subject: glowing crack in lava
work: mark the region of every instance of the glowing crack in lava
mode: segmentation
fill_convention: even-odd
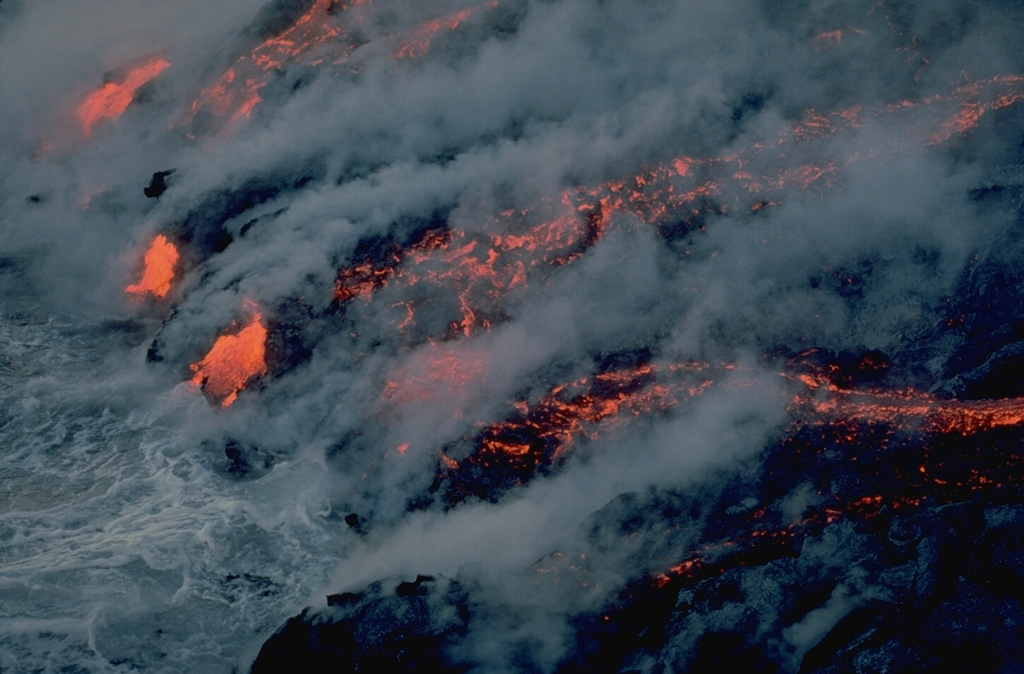
[[[684,233],[704,227],[699,218],[708,213],[723,212],[752,203],[751,211],[776,202],[777,191],[794,186],[804,190],[818,184],[828,186],[842,166],[835,162],[779,168],[779,159],[787,155],[776,148],[786,144],[808,144],[832,136],[839,128],[858,129],[868,120],[901,116],[924,142],[935,134],[921,129],[914,116],[922,106],[938,106],[940,120],[946,108],[968,108],[978,113],[956,128],[966,133],[987,113],[1024,101],[1024,77],[1000,76],[962,86],[949,93],[901,103],[874,110],[850,109],[827,114],[811,110],[773,144],[755,143],[731,155],[707,159],[679,156],[624,180],[565,190],[560,200],[527,209],[508,209],[494,216],[481,233],[443,227],[429,230],[405,247],[391,241],[384,251],[340,270],[335,282],[332,305],[335,311],[355,299],[371,302],[385,287],[396,291],[389,295],[390,306],[403,306],[405,315],[397,327],[413,339],[468,336],[508,317],[503,303],[512,292],[525,287],[532,273],[545,277],[554,269],[578,258],[603,237],[615,213],[629,213],[648,226],[684,229]],[[447,301],[450,318],[445,326],[417,327],[420,307]],[[914,416],[913,405],[903,400],[895,406],[906,416]],[[926,423],[934,424],[958,413],[948,410]],[[852,398],[844,404],[855,417],[859,412]],[[881,410],[877,400],[864,409]],[[934,401],[920,399],[918,405],[933,406]],[[878,148],[899,151],[899,144]]]
[[[350,658],[356,671],[591,672],[852,671],[798,662],[804,642],[843,652],[828,622],[886,600],[911,624],[953,592],[959,572],[992,563],[1024,579],[1020,537],[984,559],[958,531],[934,545],[944,515],[966,505],[971,538],[991,538],[996,522],[1024,531],[1024,398],[1024,332],[1016,264],[1024,254],[1020,140],[1024,77],[1024,54],[1008,53],[1012,38],[985,39],[1007,3],[986,2],[975,23],[968,3],[866,0],[807,10],[808,3],[734,0],[706,3],[502,0],[502,10],[473,16],[469,0],[270,0],[248,27],[233,24],[256,0],[163,24],[173,10],[119,12],[131,33],[125,44],[102,44],[113,24],[97,14],[70,53],[101,60],[157,34],[171,62],[151,79],[132,62],[58,107],[68,151],[12,166],[0,189],[18,249],[0,252],[0,333],[0,366],[12,405],[0,404],[5,455],[0,530],[8,531],[0,564],[6,588],[0,658],[34,670],[243,670],[259,639],[312,595],[332,591],[308,649],[279,667],[311,671],[301,656]],[[559,667],[558,659],[615,649],[637,603],[631,587],[574,649],[573,636],[590,628],[578,616],[638,577],[665,599],[621,657]],[[852,384],[777,356],[808,347],[888,350],[897,372]],[[705,635],[768,643],[763,666],[689,666],[684,621]],[[909,41],[861,32],[845,21],[861,5],[920,32],[925,79],[889,47]],[[72,22],[0,5],[0,30],[59,44]],[[65,82],[76,70],[6,58],[5,81]],[[532,561],[569,546],[563,567],[561,585],[530,585]],[[429,580],[391,585],[392,573],[456,574],[466,591],[432,592]],[[44,85],[6,126],[13,141],[49,95]],[[968,600],[1021,608],[1024,594],[995,585]],[[325,626],[352,608],[360,652]],[[235,122],[238,133],[191,143],[178,123],[192,113],[196,137]],[[871,621],[854,639],[889,646],[892,627]],[[108,301],[76,302],[74,280],[109,289]],[[156,172],[145,201],[139,192],[153,169],[180,170],[165,197]],[[425,641],[439,662],[395,664]],[[943,608],[964,633],[990,625]],[[182,91],[162,124],[147,91],[164,101]],[[903,519],[922,528],[902,538],[886,524]],[[401,623],[410,616],[435,631],[424,638]],[[913,596],[890,594],[879,578],[909,586]],[[777,576],[820,590],[791,594]],[[98,86],[87,116],[75,106]]]
[[[257,311],[248,324],[237,331],[220,336],[202,360],[189,366],[194,374],[190,383],[196,387],[200,387],[211,400],[220,402],[221,407],[227,408],[236,400],[239,392],[247,387],[251,382],[267,373],[265,358],[267,335],[267,330],[262,323],[262,315]],[[239,327],[234,323],[233,328]]]
[[[848,386],[840,367],[828,367],[806,374],[807,364],[796,363],[776,380],[782,388],[805,387],[794,394],[789,423],[766,447],[763,469],[755,480],[753,505],[738,506],[727,492],[714,502],[698,542],[681,544],[691,516],[683,506],[652,507],[649,514],[627,509],[596,533],[603,546],[619,540],[624,548],[641,549],[648,555],[625,585],[613,586],[600,610],[576,616],[571,623],[580,641],[559,673],[621,670],[618,663],[648,644],[644,636],[686,616],[701,591],[713,601],[741,601],[732,589],[749,580],[748,569],[779,569],[786,578],[807,547],[819,545],[828,527],[843,521],[843,530],[871,539],[887,534],[897,552],[915,549],[938,512],[963,505],[968,517],[979,512],[979,504],[1017,504],[1024,481],[1024,458],[1019,449],[1024,417],[1024,399],[946,401],[909,389],[889,390],[873,386]],[[655,414],[678,402],[675,389],[696,396],[715,384],[710,375],[739,368],[692,363],[640,365],[613,367],[593,376],[557,385],[536,403],[517,403],[517,417],[488,427],[477,436],[478,454],[488,454],[490,461],[463,461],[476,469],[463,474],[466,484],[482,498],[495,499],[500,488],[522,484],[545,467],[536,461],[520,459],[538,451],[532,445],[559,448],[596,434],[624,418]],[[556,552],[534,564],[538,589],[543,576],[557,575],[556,581],[590,589],[594,581],[588,577],[588,556]],[[794,515],[786,504],[792,492],[808,488],[808,502]],[[360,602],[361,594],[329,596],[329,606]],[[502,455],[510,458],[505,467],[517,472],[513,481],[499,472]],[[450,476],[462,469],[459,462],[442,455]],[[909,569],[924,575],[911,555]],[[447,503],[452,506],[469,494],[464,492]],[[881,563],[895,565],[883,550]],[[858,561],[871,564],[858,549]]]
[[[103,120],[119,118],[132,102],[140,88],[157,77],[171,65],[167,59],[157,56],[131,69],[120,82],[108,82],[88,95],[77,108],[76,114],[80,122],[83,136],[89,138],[95,129]]]
[[[131,284],[125,288],[125,292],[140,299],[148,293],[157,298],[164,298],[168,293],[175,276],[175,267],[180,257],[176,246],[163,235],[157,235],[152,242],[145,254],[142,278],[137,284]]]
[[[1024,102],[1024,76],[1018,75],[995,76],[989,80],[974,82],[957,88],[948,98],[959,101],[959,110],[953,115],[943,122],[939,130],[932,134],[929,140],[930,145],[943,142],[956,134],[966,134],[976,129],[984,115]],[[1002,91],[997,91],[987,97],[982,97],[986,89],[994,89],[1001,86]]]

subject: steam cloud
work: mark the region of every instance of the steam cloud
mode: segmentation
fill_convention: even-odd
[[[446,657],[478,672],[555,671],[574,655],[578,616],[603,609],[615,589],[669,567],[703,542],[714,523],[709,507],[669,516],[667,502],[723,494],[759,474],[761,453],[787,423],[792,394],[778,375],[788,357],[809,348],[886,354],[894,385],[960,396],[974,377],[964,335],[943,330],[949,307],[973,269],[1012,258],[1021,130],[1020,84],[998,79],[1024,72],[1019,39],[1023,11],[1017,3],[592,0],[409,1],[337,2],[240,0],[148,3],[4,0],[0,10],[0,224],[0,421],[0,478],[13,486],[0,501],[1,665],[31,671],[45,661],[92,671],[220,671],[249,666],[265,639],[306,605],[325,611],[325,597],[432,574],[469,592],[475,614],[465,634],[446,643]],[[464,494],[439,477],[440,456],[466,463],[483,428],[514,416],[517,400],[536,405],[555,387],[622,367],[711,363],[715,386],[673,404],[592,429],[535,476],[503,482],[480,468],[490,494]],[[570,203],[574,223],[588,223],[578,206],[628,192],[634,175],[692,161],[665,182],[675,193],[715,185],[659,215],[639,207],[590,211],[600,235],[551,255],[524,256],[524,283],[415,282],[406,275],[340,302],[335,294],[340,270],[409,253],[428,232],[457,231],[456,246],[508,237],[564,213],[566,194],[599,193]],[[791,669],[843,616],[880,596],[870,579],[832,567],[842,539],[815,538],[801,563],[840,579],[833,592],[785,625],[766,600],[756,608],[760,628],[781,634],[777,659]],[[340,36],[271,70],[248,117],[192,104],[230,68],[253,75],[252,50],[322,3]],[[268,323],[267,368],[225,409],[187,383],[218,336],[241,330],[258,310]],[[99,121],[86,139],[73,111],[90,92],[156,54],[171,65],[140,87],[124,113]],[[166,299],[140,300],[123,289],[138,282],[145,249],[158,234],[179,245],[178,275]],[[662,662],[684,666],[701,627],[688,624]],[[785,498],[786,519],[796,518],[819,497],[805,485]],[[446,585],[426,597],[440,629],[446,624]],[[424,37],[424,25],[465,11],[467,16]],[[142,192],[157,171],[166,190],[153,199]],[[421,274],[445,269],[440,255],[417,268]],[[815,115],[827,118],[828,131],[813,131]],[[997,184],[1003,197],[979,198]],[[964,110],[981,112],[957,126]]]

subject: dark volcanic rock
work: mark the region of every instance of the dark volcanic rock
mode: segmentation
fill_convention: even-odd
[[[175,170],[167,170],[153,173],[150,183],[143,191],[146,197],[151,198],[158,198],[166,191],[167,187],[166,178],[173,174]]]
[[[767,444],[756,466],[740,467],[690,488],[645,495],[623,495],[595,514],[589,534],[592,554],[629,559],[635,575],[617,589],[610,587],[601,607],[561,616],[572,633],[563,657],[548,670],[529,662],[510,671],[574,673],[751,671],[756,672],[1024,672],[1024,462],[1020,459],[1021,431],[1014,427],[939,434],[877,422],[840,420],[831,425],[797,422]],[[295,617],[265,645],[257,664],[349,671],[488,671],[489,663],[451,660],[452,649],[491,617],[507,611],[482,596],[472,598],[477,624],[468,628],[470,600],[457,582],[421,576],[386,592],[378,582],[362,594],[333,595],[326,610]],[[834,366],[832,380],[840,387],[860,387],[885,377],[886,361],[881,355],[817,354],[812,366]],[[565,583],[586,586],[583,570],[563,570]],[[463,644],[458,653],[477,653]]]
[[[217,470],[222,471],[232,478],[238,480],[255,480],[263,477],[274,464],[275,458],[272,453],[254,444],[233,439],[227,439],[223,445],[223,454],[219,456],[214,442],[210,441],[204,443],[205,456],[216,457],[214,464]]]
[[[188,266],[196,266],[215,254],[224,251],[233,240],[232,233],[225,228],[224,223],[245,213],[255,207],[271,201],[285,194],[303,189],[318,180],[322,175],[323,169],[315,163],[280,172],[270,172],[238,179],[234,186],[208,191],[181,221],[168,226],[169,235],[185,245],[183,253]]]
[[[328,597],[328,607],[317,611],[307,610],[291,620],[265,643],[251,669],[252,674],[282,672],[327,673],[362,672],[462,674],[469,668],[452,661],[448,651],[460,639],[465,637],[469,616],[466,593],[457,581],[421,576],[414,581],[392,584],[376,583],[360,594],[347,593]]]

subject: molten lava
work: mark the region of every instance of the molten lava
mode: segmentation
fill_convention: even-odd
[[[386,254],[363,260],[339,271],[332,297],[336,308],[357,297],[367,301],[387,285],[408,296],[418,287],[418,297],[397,299],[407,312],[398,325],[403,331],[417,324],[416,316],[426,297],[455,297],[445,337],[467,336],[504,318],[503,300],[511,291],[525,287],[532,275],[546,276],[552,269],[577,259],[602,238],[618,213],[629,214],[633,220],[657,228],[670,238],[702,228],[705,215],[741,210],[752,212],[781,204],[788,190],[822,190],[836,185],[844,168],[860,159],[860,155],[813,164],[786,164],[787,146],[823,142],[842,130],[857,130],[871,120],[890,122],[896,117],[924,142],[933,145],[974,128],[985,114],[1024,102],[1024,76],[998,76],[916,101],[904,101],[874,110],[856,106],[828,113],[808,109],[800,120],[771,143],[753,143],[727,155],[706,158],[679,156],[620,180],[565,190],[558,203],[542,203],[527,209],[509,209],[495,216],[484,228],[487,233],[473,233],[452,229],[435,230],[406,248],[393,243]],[[951,116],[936,129],[922,129],[917,120],[922,108],[936,109],[940,118],[950,110]],[[893,141],[866,154],[900,150]]]
[[[450,15],[446,17],[432,20],[414,29],[402,37],[400,46],[394,53],[395,59],[414,58],[423,56],[428,52],[435,37],[443,30],[455,30],[481,8],[496,8],[499,4],[498,0],[492,0]]]
[[[371,0],[317,0],[291,26],[242,55],[210,86],[200,92],[191,105],[191,115],[188,122],[192,122],[201,111],[207,111],[231,123],[251,116],[252,112],[263,100],[261,93],[273,76],[291,64],[316,67],[328,64],[339,66],[348,63],[355,50],[367,44],[352,30],[361,24],[362,17],[348,15],[347,11],[357,6],[370,4]],[[394,59],[418,58],[426,54],[438,33],[456,29],[480,9],[497,7],[498,2],[492,0],[445,17],[432,20],[408,31],[383,39],[383,47],[391,49]],[[349,25],[339,25],[336,18],[344,13]]]
[[[262,100],[260,93],[274,74],[289,63],[320,62],[322,56],[314,53],[324,45],[331,45],[342,38],[344,31],[330,22],[330,12],[369,2],[369,0],[356,0],[346,3],[339,3],[334,0],[318,0],[290,26],[279,34],[266,40],[248,53],[241,55],[232,67],[225,71],[215,83],[201,92],[191,105],[192,119],[204,108],[221,117],[227,117],[231,122],[250,116],[253,110]],[[344,45],[333,45],[334,59],[343,59],[356,47],[355,42]]]
[[[1024,484],[1024,454],[1019,450],[1024,426],[1024,398],[964,401],[942,400],[910,389],[894,390],[850,385],[850,379],[864,375],[864,370],[884,371],[885,364],[867,356],[853,373],[833,363],[819,369],[794,362],[780,380],[787,386],[802,386],[790,408],[790,424],[762,457],[763,469],[753,489],[757,505],[746,510],[727,497],[710,516],[708,539],[677,554],[671,541],[676,525],[647,530],[642,523],[628,535],[646,537],[645,546],[657,548],[663,536],[665,555],[676,563],[655,563],[655,570],[626,585],[595,618],[595,622],[617,624],[637,619],[630,611],[658,605],[651,597],[665,597],[665,607],[674,607],[679,591],[735,570],[800,556],[804,542],[821,535],[827,527],[841,521],[870,535],[899,533],[899,522],[917,522],[907,529],[919,535],[917,514],[926,508],[932,513],[951,505],[1018,504]],[[792,494],[809,488],[802,512],[794,516],[788,503]],[[493,479],[490,468],[479,474]]]
[[[526,483],[560,464],[574,445],[606,434],[635,419],[661,415],[679,404],[696,399],[714,386],[736,386],[735,378],[716,384],[724,373],[737,371],[735,366],[689,362],[668,365],[647,363],[606,371],[557,385],[535,402],[520,401],[507,419],[484,426],[469,442],[468,452],[457,444],[445,448],[440,455],[436,488],[444,488],[444,497],[450,506],[471,496],[493,499],[509,488]],[[867,442],[881,452],[899,434],[924,438],[921,459],[927,459],[931,442],[937,438],[967,439],[983,433],[1024,428],[1024,398],[968,401],[944,400],[911,389],[897,390],[842,388],[828,378],[829,372],[795,374],[788,370],[780,374],[778,393],[794,385],[800,387],[789,408],[790,419],[789,438],[808,432],[826,434],[834,446],[855,447]],[[976,469],[961,476],[942,477],[925,462],[915,468],[921,478],[969,491],[1000,482],[998,476],[986,476]],[[859,512],[885,505],[896,508],[915,503],[918,495],[894,494],[882,501],[864,493],[840,508],[855,508]],[[838,505],[821,515],[825,524],[836,516]],[[866,429],[873,429],[873,440],[865,440]],[[860,457],[861,466],[867,465],[867,457]],[[960,461],[970,465],[969,456]]]
[[[139,66],[132,68],[120,82],[108,82],[87,96],[78,107],[76,114],[81,124],[83,137],[90,137],[97,125],[107,119],[115,119],[123,114],[134,99],[136,94],[141,87],[154,79],[171,65],[169,61],[162,57],[155,57]]]
[[[956,434],[967,436],[1000,427],[1024,425],[1024,399],[1014,398],[991,400],[943,400],[929,394],[910,389],[892,391],[845,389],[831,382],[825,374],[799,374],[795,378],[810,389],[810,394],[799,394],[793,397],[793,409],[803,423],[815,425],[829,425],[839,423],[865,423],[910,429],[914,428],[929,434]]]
[[[267,330],[262,323],[262,315],[257,312],[247,325],[235,332],[220,336],[207,354],[201,361],[190,366],[194,374],[191,380],[192,385],[202,388],[211,400],[220,402],[221,406],[226,408],[235,401],[239,392],[244,389],[254,380],[266,374],[267,368],[265,361]]]
[[[765,478],[776,492],[796,487],[796,481],[809,480],[815,484],[816,503],[795,522],[778,521],[779,514],[761,507],[746,515],[734,528],[747,533],[730,539],[709,543],[687,555],[683,561],[646,579],[657,587],[678,586],[717,576],[731,568],[760,564],[786,556],[795,556],[802,541],[821,533],[826,526],[844,519],[856,523],[892,516],[905,509],[976,501],[982,495],[986,502],[1017,502],[1024,483],[1024,456],[1019,452],[1020,430],[1024,425],[1024,398],[980,401],[935,401],[910,392],[894,394],[910,406],[866,403],[828,408],[832,423],[819,419],[810,427],[799,420],[787,431],[778,465],[768,465]],[[920,417],[917,424],[904,425],[908,414]],[[786,466],[805,466],[803,472]]]
[[[995,76],[988,80],[979,81],[959,87],[950,95],[944,98],[959,102],[959,109],[942,123],[941,127],[929,137],[929,144],[938,144],[957,134],[964,135],[975,129],[985,115],[1024,102],[1024,76],[1018,75]]]
[[[621,427],[632,419],[662,414],[683,400],[699,397],[714,382],[707,377],[710,366],[698,363],[687,363],[664,366],[643,363],[604,371],[555,386],[536,402],[520,401],[514,404],[515,413],[506,420],[484,426],[471,442],[470,454],[458,460],[450,456],[459,449],[447,448],[441,454],[437,487],[445,487],[444,498],[451,505],[471,496],[493,499],[509,488],[523,484],[562,461],[569,449],[581,441],[592,440]]]
[[[175,275],[175,267],[179,258],[179,253],[175,245],[169,241],[162,235],[158,235],[153,240],[144,257],[144,266],[142,278],[137,284],[131,284],[125,288],[125,292],[140,298],[148,293],[158,298],[164,298],[168,293]]]
[[[334,286],[333,305],[338,309],[356,297],[369,302],[374,292],[386,286],[416,297],[398,302],[406,308],[406,316],[399,326],[403,330],[415,325],[416,310],[440,297],[453,297],[452,320],[447,324],[446,337],[469,336],[475,330],[489,328],[494,320],[503,316],[501,303],[511,291],[525,288],[530,275],[560,266],[579,257],[603,235],[605,221],[598,215],[586,214],[582,217],[573,209],[568,191],[559,205],[545,204],[533,211],[505,211],[490,224],[502,234],[474,233],[453,229],[432,229],[406,248],[392,245],[375,259],[367,259],[340,270]]]

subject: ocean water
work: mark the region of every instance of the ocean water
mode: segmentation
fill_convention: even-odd
[[[227,463],[181,428],[182,408],[197,401],[181,399],[139,406],[136,376],[145,379],[144,352],[137,343],[148,327],[130,319],[91,321],[82,317],[43,315],[6,306],[0,316],[0,364],[3,380],[0,404],[3,457],[0,470],[0,664],[3,672],[226,672],[237,663],[243,649],[307,601],[313,588],[323,584],[351,535],[318,494],[323,458],[298,456],[261,481],[239,481],[225,471]]]

